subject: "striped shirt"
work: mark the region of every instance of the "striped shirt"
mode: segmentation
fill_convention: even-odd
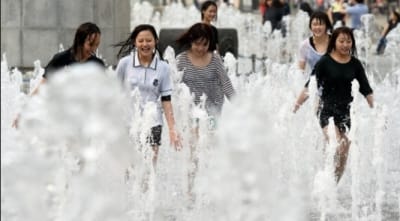
[[[196,105],[200,103],[200,98],[204,93],[206,96],[206,102],[205,104],[208,115],[217,116],[221,113],[224,100],[224,95],[230,100],[235,93],[232,84],[224,68],[223,63],[219,55],[215,53],[212,53],[212,57],[210,63],[204,67],[198,67],[193,65],[189,59],[187,52],[186,50],[177,56],[177,67],[178,71],[183,71],[182,82],[187,85],[193,95],[194,93],[194,102]]]

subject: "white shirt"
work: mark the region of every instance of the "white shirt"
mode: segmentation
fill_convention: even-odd
[[[300,47],[298,57],[299,55],[299,61],[307,63],[308,67],[306,65],[306,69],[307,76],[309,76],[315,65],[318,62],[322,55],[326,54],[324,53],[320,53],[314,49],[310,43],[310,39],[308,38],[302,42],[302,43]]]
[[[143,111],[147,111],[142,108],[149,102],[155,102],[157,110],[156,111],[157,115],[155,124],[152,126],[162,125],[162,115],[161,96],[169,96],[172,92],[172,82],[170,76],[170,66],[164,61],[162,61],[157,53],[148,67],[145,67],[140,64],[137,51],[136,51],[122,58],[119,62],[116,70],[118,78],[122,81],[124,85],[131,93],[138,89],[140,94],[140,105]]]

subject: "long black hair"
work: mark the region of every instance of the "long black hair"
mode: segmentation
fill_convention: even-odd
[[[352,47],[350,53],[351,56],[357,56],[356,42],[355,41],[354,35],[352,31],[349,27],[337,27],[333,32],[328,45],[327,50],[327,54],[331,53],[336,47],[336,41],[339,35],[342,34],[346,35],[350,37],[352,41]]]
[[[209,41],[209,46],[208,51],[213,51],[214,49],[210,46],[215,45],[215,41],[213,37],[212,29],[210,25],[203,23],[197,23],[193,25],[176,40],[177,43],[185,50],[190,48],[192,43],[197,40],[200,39],[205,39],[208,43]]]
[[[101,34],[101,32],[99,28],[96,24],[90,22],[86,22],[86,23],[81,24],[76,31],[74,39],[73,44],[71,47],[73,55],[74,54],[82,53],[81,52],[82,50],[85,42],[87,38],[93,34]]]
[[[124,56],[129,54],[135,47],[135,40],[138,34],[143,31],[150,31],[156,41],[156,51],[158,51],[157,45],[158,40],[158,36],[156,31],[154,27],[152,25],[148,24],[141,24],[137,26],[136,26],[134,30],[131,33],[129,37],[125,40],[113,45],[115,47],[121,47],[117,55],[117,58],[120,58]]]

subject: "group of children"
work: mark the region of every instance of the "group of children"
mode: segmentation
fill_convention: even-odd
[[[175,121],[172,102],[172,96],[173,84],[171,76],[171,69],[168,63],[164,61],[157,47],[159,41],[156,29],[151,24],[141,24],[136,26],[127,39],[113,45],[120,48],[117,56],[119,60],[116,70],[117,77],[121,82],[122,87],[130,94],[138,89],[140,95],[139,104],[142,112],[155,110],[145,110],[150,102],[155,104],[156,120],[148,128],[144,128],[148,133],[146,144],[153,149],[153,168],[156,169],[159,147],[161,143],[163,124],[163,113],[167,122],[170,143],[177,150],[182,149],[181,137],[175,126]],[[231,99],[234,95],[235,91],[224,67],[222,59],[218,52],[218,33],[216,28],[210,24],[217,16],[217,4],[213,1],[205,1],[201,9],[201,22],[194,24],[175,41],[185,50],[177,56],[177,67],[179,71],[183,71],[181,82],[185,84],[193,95],[193,103],[197,106],[200,102],[200,97],[206,94],[205,108],[210,118],[217,120],[222,110],[225,98]],[[70,65],[91,62],[105,68],[105,63],[95,55],[101,39],[101,31],[96,24],[89,22],[80,25],[76,31],[73,45],[68,49],[54,55],[45,68],[45,72],[39,84],[32,91],[31,95],[36,94],[41,86],[49,80],[61,69]],[[193,133],[196,138],[199,126],[194,118]],[[19,116],[13,122],[13,127],[18,127]],[[194,152],[196,139],[191,146],[191,152]],[[191,190],[192,181],[189,185]]]
[[[301,43],[299,53],[299,68],[311,79],[315,78],[318,88],[319,101],[317,107],[317,114],[319,123],[327,140],[328,119],[333,117],[339,144],[336,153],[335,177],[338,182],[343,174],[350,145],[350,141],[346,135],[351,127],[350,112],[350,105],[353,99],[351,92],[352,80],[357,80],[360,85],[360,93],[364,95],[370,107],[374,106],[372,91],[362,64],[356,57],[356,44],[352,29],[344,26],[333,30],[330,17],[324,12],[318,11],[311,14],[309,25],[312,35]],[[157,120],[148,129],[149,133],[147,141],[154,151],[153,166],[156,167],[158,153],[163,125],[163,113],[167,122],[170,142],[178,151],[182,148],[181,137],[175,127],[175,121],[171,96],[173,88],[169,64],[165,62],[157,48],[158,38],[155,28],[148,24],[141,24],[134,28],[130,35],[126,40],[116,44],[120,49],[117,55],[120,59],[116,68],[116,73],[124,88],[129,92],[139,90],[141,96],[140,105],[145,112],[146,103],[153,102],[157,104]],[[236,93],[223,65],[223,61],[218,52],[218,30],[210,24],[217,16],[217,4],[212,1],[206,1],[201,8],[201,15],[202,21],[193,25],[175,41],[185,50],[177,56],[177,70],[183,72],[181,82],[185,84],[194,96],[193,104],[199,104],[201,96],[206,95],[205,108],[209,116],[216,119],[220,117],[225,98],[232,99]],[[45,73],[40,84],[45,83],[60,68],[76,63],[94,62],[104,67],[105,63],[94,55],[99,45],[101,32],[95,23],[84,23],[77,29],[72,47],[55,55],[45,68]],[[309,80],[295,103],[293,112],[297,112],[300,107],[308,98],[308,88]],[[198,133],[198,125],[194,124],[193,128],[194,134]],[[33,94],[37,93],[38,87],[33,90]],[[17,118],[13,126],[17,126]]]

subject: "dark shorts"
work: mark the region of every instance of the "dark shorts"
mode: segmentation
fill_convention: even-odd
[[[159,146],[161,145],[161,141],[162,127],[161,125],[157,125],[159,126],[152,127],[151,130],[151,134],[147,137],[147,141],[150,145],[155,146],[155,145]]]
[[[351,125],[350,112],[350,105],[348,104],[333,104],[325,105],[321,102],[319,106],[318,113],[320,126],[323,128],[327,126],[329,123],[329,117],[333,117],[335,125],[336,125],[341,133],[343,133],[349,130],[350,130]]]

